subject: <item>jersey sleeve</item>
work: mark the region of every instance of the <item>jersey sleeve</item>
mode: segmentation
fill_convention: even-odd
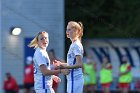
[[[79,47],[76,43],[73,48],[73,53],[74,51],[75,56],[78,55],[83,55],[81,53],[82,49],[80,47],[80,45]]]
[[[44,54],[40,51],[39,51],[36,56],[36,61],[39,66],[43,64],[46,65],[46,60]]]

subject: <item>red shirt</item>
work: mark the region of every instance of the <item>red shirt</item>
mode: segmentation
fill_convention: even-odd
[[[16,80],[12,77],[8,78],[10,79],[4,81],[4,88],[3,86],[4,90],[13,90],[17,92],[15,93],[18,93],[18,86]]]
[[[34,82],[34,71],[33,64],[30,65],[25,68],[24,77],[24,84],[30,83],[31,84],[35,83]]]

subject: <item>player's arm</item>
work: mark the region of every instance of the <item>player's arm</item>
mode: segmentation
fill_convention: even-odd
[[[41,64],[43,65],[40,65],[40,69],[43,74],[43,75],[47,76],[45,75],[49,75],[60,74],[61,73],[61,69],[55,70],[51,70],[47,69],[45,64]]]
[[[61,65],[65,65],[64,66],[68,64],[64,62],[61,62]]]
[[[49,75],[51,75],[63,73],[65,75],[69,74],[70,71],[67,69],[62,69],[54,70],[50,70],[46,68],[46,65],[42,64],[41,66],[40,64],[40,69],[44,76]]]
[[[59,68],[60,65],[63,65],[64,66],[68,64],[64,61],[59,60],[61,61],[58,60],[55,60],[54,59],[53,64],[55,67],[55,68]]]
[[[121,75],[124,75],[130,72],[131,70],[131,66],[130,65],[128,66],[126,71],[121,73]]]
[[[35,58],[36,56],[36,61],[38,65],[39,66],[42,73],[42,74],[46,76],[46,75],[50,75],[59,74],[61,73],[61,69],[55,70],[51,70],[47,69],[46,64],[45,66],[46,62],[45,60],[46,60],[43,53],[40,51],[39,51],[38,54],[36,54]],[[50,59],[48,58],[47,58],[48,60]],[[48,61],[47,63],[49,63]]]
[[[80,55],[76,55],[76,64],[70,66],[64,65],[66,66],[62,66],[62,68],[69,69],[82,68],[83,68],[83,64],[82,59]]]

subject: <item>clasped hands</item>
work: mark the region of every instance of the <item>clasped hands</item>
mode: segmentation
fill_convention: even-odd
[[[70,70],[65,68],[67,67],[66,64],[67,63],[63,63],[57,60],[54,60],[53,65],[54,65],[56,69],[60,69],[61,73],[65,74],[63,75],[68,75],[70,72]]]

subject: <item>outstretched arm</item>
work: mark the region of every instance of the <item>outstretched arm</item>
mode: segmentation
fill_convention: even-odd
[[[60,65],[60,68],[65,69],[72,69],[79,68],[83,68],[83,64],[82,59],[80,55],[77,55],[76,58],[76,64],[70,66],[66,65]]]
[[[68,64],[63,61],[62,63],[62,61],[54,60],[53,65],[57,68],[61,65],[66,65]]]
[[[46,65],[42,64],[41,66],[40,64],[40,69],[43,74],[43,75],[47,76],[45,75],[49,75],[60,74],[61,73],[61,69],[55,70],[50,70],[46,68]]]
[[[41,72],[42,72],[44,76],[49,75],[53,75],[63,73],[65,75],[69,74],[70,71],[68,69],[64,69],[52,70],[47,69],[45,65],[44,64],[40,66]]]

